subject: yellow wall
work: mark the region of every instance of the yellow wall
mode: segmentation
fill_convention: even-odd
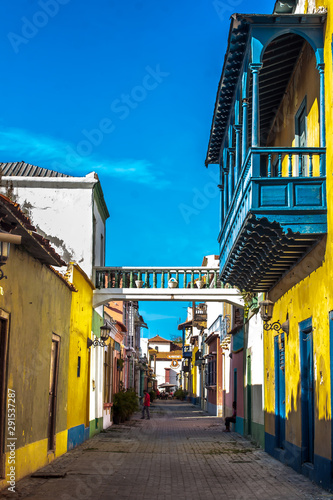
[[[89,279],[78,265],[71,264],[69,269],[71,276],[71,280],[78,291],[73,292],[71,314],[71,333],[69,349],[68,392],[67,428],[71,428],[83,424],[87,427],[89,426],[89,349],[87,349],[87,339],[91,337],[92,321],[92,307],[93,285]],[[80,377],[77,376],[78,356],[81,356],[81,364]]]
[[[45,464],[54,454],[47,454],[49,386],[52,336],[53,333],[59,335],[60,339],[56,413],[56,437],[55,455],[57,456],[67,451],[67,401],[68,379],[68,356],[72,291],[54,272],[31,256],[20,247],[12,246],[11,251],[5,271],[8,278],[2,282],[4,294],[0,296],[0,309],[10,314],[7,388],[15,391],[15,407],[16,419],[15,424],[16,450],[16,479],[17,479]],[[5,440],[9,437],[6,432],[7,424],[5,430]]]
[[[68,357],[71,298],[72,293],[65,283],[48,268],[19,248],[13,246],[6,268],[8,279],[1,282],[5,293],[0,298],[0,308],[10,313],[10,321],[7,387],[16,390],[16,414],[17,426],[22,430],[18,436],[17,446],[21,447],[27,444],[44,439],[47,435],[49,381],[52,337],[53,333],[60,336],[60,346],[57,400],[56,433],[67,429],[67,403]]]
[[[7,482],[10,472],[11,472],[10,467],[15,466],[15,481],[16,481],[26,476],[47,465],[56,458],[67,452],[67,430],[56,434],[56,453],[48,453],[48,440],[46,439],[34,442],[23,447],[15,450],[15,458],[7,453],[5,462],[6,464],[6,479],[0,480],[0,489],[10,486]],[[12,458],[16,462],[9,462]]]
[[[331,49],[332,31],[332,13],[329,9],[325,33],[325,84],[327,155],[326,159],[327,179],[328,227],[326,253],[323,264],[315,271],[282,296],[275,304],[272,321],[285,321],[288,312],[291,332],[286,336],[285,357],[286,405],[286,440],[301,447],[300,377],[300,353],[299,322],[312,317],[313,333],[314,373],[315,386],[314,390],[315,410],[315,454],[331,459],[331,395],[330,372],[329,311],[333,311],[333,273],[332,250],[333,223],[332,170],[333,143],[331,139],[333,130],[332,81],[332,53]],[[265,332],[265,405],[266,409],[265,430],[274,435],[275,386],[274,375],[274,340],[272,332]],[[314,61],[309,61],[308,70],[299,81],[299,102],[301,101],[303,84],[311,82],[310,93],[314,90],[313,86],[317,80],[317,71],[314,67]],[[315,145],[315,139],[318,135],[318,113],[315,106],[308,108],[309,115],[308,124],[309,136]],[[319,3],[330,8],[328,0]]]
[[[195,366],[195,355],[198,350],[198,348],[197,346],[193,348],[192,355],[192,366],[191,370],[192,374],[192,387],[193,397],[197,397],[199,396],[197,393],[197,376],[198,368],[199,367]]]

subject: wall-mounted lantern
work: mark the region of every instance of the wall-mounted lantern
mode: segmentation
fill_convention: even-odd
[[[111,325],[107,320],[104,325],[100,327],[100,339],[96,338],[94,339],[96,340],[91,340],[89,337],[87,340],[87,347],[88,349],[93,345],[94,347],[101,346],[99,347],[104,347],[106,346],[106,342],[108,339],[110,335],[111,329]],[[113,319],[112,324],[114,324],[115,323]]]
[[[272,330],[278,332],[281,330],[285,332],[288,336],[289,332],[289,318],[281,325],[280,321],[272,322],[274,323],[269,323],[269,320],[272,318],[273,314],[274,302],[267,299],[259,303],[260,309],[260,313],[261,317],[264,322],[264,330],[268,331]]]

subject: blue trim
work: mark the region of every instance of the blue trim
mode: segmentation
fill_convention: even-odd
[[[231,425],[234,425],[234,432],[236,432],[242,435],[244,435],[244,418],[236,416],[236,423]]]
[[[89,439],[89,428],[85,429],[84,424],[82,424],[68,429],[67,450],[68,451],[83,443],[87,437],[86,438],[87,435]]]
[[[319,72],[320,80],[320,146],[325,148],[326,144],[326,135],[325,108],[325,83],[324,68],[324,64],[322,63],[318,63],[317,66]],[[324,171],[321,175],[325,175]]]
[[[300,345],[301,373],[301,411],[302,433],[302,463],[307,462],[314,463],[314,386],[313,363],[313,349],[312,326],[312,317],[299,323]]]
[[[279,342],[279,337],[278,335],[274,337],[274,351],[275,373],[275,428],[276,442],[275,444],[276,448],[283,449],[285,441],[285,375],[284,368],[282,371],[280,364],[281,364],[280,355],[281,357]],[[282,333],[281,338],[284,342],[284,333]]]
[[[217,416],[217,405],[208,401],[207,402],[207,411],[210,415],[214,416]]]
[[[84,434],[84,439],[85,441],[89,439],[90,437],[90,428],[89,425],[86,429],[85,427]]]
[[[259,72],[262,65],[261,63],[251,63],[250,67],[252,74],[252,85],[253,83],[252,90],[252,147],[256,147],[259,146],[259,131],[260,133],[259,126]]]
[[[314,463],[312,464],[307,463],[302,465],[301,461],[302,453],[301,448],[286,441],[285,442],[285,449],[283,450],[275,448],[275,436],[265,432],[265,451],[278,460],[287,465],[293,468],[296,472],[301,473],[322,487],[331,490],[333,489],[333,483],[331,475],[332,463],[330,460],[315,454],[314,457]]]

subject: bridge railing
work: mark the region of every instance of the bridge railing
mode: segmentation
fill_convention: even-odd
[[[219,268],[195,267],[176,267],[172,268],[168,267],[160,267],[158,268],[152,267],[94,267],[94,281],[96,288],[100,289],[121,288],[158,288],[162,289],[167,288],[221,288],[222,285],[219,280]]]

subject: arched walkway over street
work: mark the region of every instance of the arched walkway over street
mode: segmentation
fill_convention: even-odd
[[[241,293],[235,288],[225,288],[219,280],[219,269],[203,267],[119,267],[95,267],[94,272],[94,281],[96,288],[94,292],[93,306],[96,307],[114,300],[129,301],[200,301],[204,302],[219,301],[242,307],[243,301]]]

